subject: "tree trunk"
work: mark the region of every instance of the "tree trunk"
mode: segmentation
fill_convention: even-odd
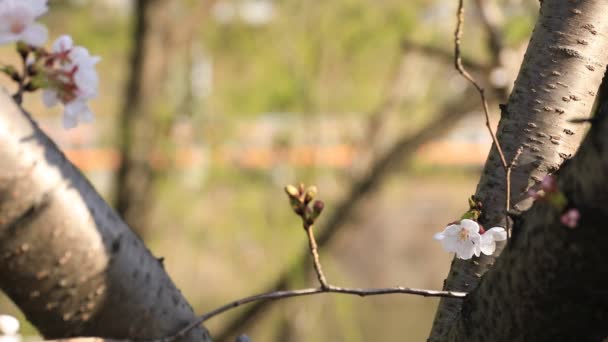
[[[502,112],[498,135],[508,163],[512,159],[517,149],[524,148],[511,177],[511,187],[513,208],[519,211],[527,210],[532,202],[526,195],[527,190],[542,179],[546,174],[555,172],[565,160],[574,154],[580,143],[584,127],[568,120],[590,117],[595,97],[608,61],[608,22],[604,19],[608,9],[608,2],[601,0],[576,1],[544,0],[541,5],[540,14],[513,91],[506,106]],[[505,226],[505,199],[506,187],[505,174],[495,147],[493,147],[486,163],[476,194],[483,204],[484,210],[480,222],[487,227]],[[483,257],[467,261],[455,259],[444,285],[445,289],[457,291],[469,291],[475,288],[483,275],[494,262],[494,257]],[[461,300],[442,299],[438,308],[429,341],[436,341],[446,334],[461,311]]]
[[[575,157],[558,172],[559,188],[568,198],[568,207],[579,209],[581,218],[576,228],[568,228],[560,222],[561,211],[546,201],[540,200],[516,222],[515,235],[492,269],[488,271],[476,289],[465,298],[461,314],[452,326],[445,341],[600,341],[608,335],[608,292],[605,287],[608,276],[608,235],[605,230],[608,219],[608,132],[608,103],[604,103],[590,132]]]
[[[113,338],[153,338],[171,335],[195,319],[192,309],[166,274],[161,260],[156,259],[138,238],[96,192],[85,178],[65,157],[54,144],[5,93],[0,93],[0,203],[0,287],[15,303],[47,339],[74,336],[97,336]],[[204,328],[196,328],[184,341],[210,341]]]

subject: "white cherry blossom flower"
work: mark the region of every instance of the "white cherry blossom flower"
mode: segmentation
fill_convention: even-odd
[[[469,219],[463,219],[457,224],[452,224],[446,227],[443,232],[435,234],[434,238],[442,243],[443,247],[449,252],[455,253],[458,258],[466,260],[472,258],[473,255],[479,256],[479,247],[481,240],[481,236],[479,233],[480,228],[478,223]]]
[[[0,335],[10,336],[15,335],[18,333],[20,327],[20,323],[19,322],[15,317],[8,315],[4,314],[0,314]]]
[[[0,0],[0,44],[5,44],[20,41],[33,46],[39,47],[45,44],[48,38],[48,31],[46,27],[39,23],[35,22],[36,19],[44,14],[48,11],[47,0]]]
[[[97,96],[98,88],[98,77],[95,66],[101,59],[96,56],[91,56],[86,48],[74,45],[71,37],[65,35],[60,37],[53,43],[51,59],[52,65],[59,64],[48,72],[49,87],[43,91],[43,102],[48,107],[52,107],[60,102],[64,104],[64,128],[74,128],[79,122],[90,122],[94,121],[94,116],[87,103],[91,99]]]
[[[478,223],[469,219],[464,219],[457,223],[451,224],[445,228],[443,232],[435,234],[434,238],[442,243],[445,250],[455,253],[457,257],[464,260],[471,259],[473,255],[478,256],[482,253],[488,255],[492,255],[496,247],[496,241],[502,241],[506,239],[506,232],[504,228],[498,227],[491,228],[487,231],[483,231]]]

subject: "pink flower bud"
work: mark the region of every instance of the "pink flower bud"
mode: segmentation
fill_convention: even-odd
[[[573,208],[568,210],[561,216],[560,220],[562,224],[570,228],[576,228],[578,221],[580,218],[580,213],[577,208]]]
[[[548,195],[548,193],[552,193],[557,191],[557,178],[553,175],[549,174],[545,176],[541,182],[541,187]]]

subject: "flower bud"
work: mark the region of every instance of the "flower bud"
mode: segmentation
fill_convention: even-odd
[[[545,176],[541,182],[541,187],[545,192],[546,193],[552,193],[557,191],[558,189],[557,180],[556,176],[549,174]]]
[[[311,202],[317,195],[318,194],[318,190],[316,186],[310,186],[306,191],[304,202],[307,204]]]
[[[297,198],[301,195],[300,194],[298,190],[295,186],[291,185],[287,185],[285,188],[285,191],[290,198]]]
[[[313,218],[314,219],[318,218],[322,212],[324,208],[324,202],[318,200],[314,202],[313,207],[312,215],[311,215]]]

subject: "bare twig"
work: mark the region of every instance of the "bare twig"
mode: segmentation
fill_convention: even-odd
[[[512,170],[516,163],[519,157],[523,151],[522,148],[519,148],[508,166],[506,170],[506,196],[505,213],[509,213],[511,205],[511,174]],[[506,225],[505,230],[507,234],[507,242],[510,238],[510,221],[507,215],[506,219],[505,224]]]
[[[309,246],[313,261],[314,268],[316,273],[317,277],[322,289],[330,288],[327,281],[322,269],[318,252],[317,244],[314,236],[313,229],[313,225],[309,225],[308,227],[305,227],[309,243]]]
[[[465,298],[466,292],[441,291],[400,287],[364,289],[338,287],[329,284],[323,272],[317,248],[317,244],[313,232],[314,223],[325,207],[322,201],[316,201],[310,206],[317,193],[317,188],[312,186],[305,190],[304,185],[300,184],[299,188],[288,184],[285,189],[293,210],[301,219],[309,241],[309,251],[312,257],[315,271],[320,284],[320,288],[312,288],[284,291],[274,291],[243,298],[224,305],[203,315],[173,336],[160,340],[160,342],[172,342],[184,336],[192,329],[209,319],[226,311],[248,303],[265,300],[271,300],[325,293],[338,293],[361,296],[368,296],[401,293],[419,295],[427,297]]]
[[[24,49],[19,49],[19,53],[21,57],[22,67],[22,73],[18,79],[15,80],[18,82],[18,90],[13,96],[14,101],[19,105],[21,105],[23,100],[23,94],[25,90],[26,80],[28,74],[27,57],[30,52]]]
[[[174,342],[187,335],[190,331],[211,318],[230,310],[249,303],[262,301],[273,300],[327,293],[335,293],[360,296],[361,297],[392,294],[408,294],[426,297],[444,297],[462,299],[466,297],[467,293],[462,292],[422,289],[403,287],[375,288],[362,289],[358,288],[346,288],[330,285],[327,281],[323,273],[317,249],[317,244],[312,229],[315,221],[321,213],[324,206],[321,201],[314,201],[312,208],[308,206],[313,200],[316,194],[316,187],[309,187],[305,192],[304,185],[297,187],[289,185],[285,188],[294,211],[302,220],[309,242],[310,253],[313,258],[314,267],[320,284],[320,288],[308,288],[295,290],[277,291],[268,292],[239,299],[226,304],[200,316],[194,321],[190,323],[175,334],[167,337],[139,342]],[[78,338],[61,341],[68,342],[85,342]],[[105,340],[101,339],[86,342],[101,342]],[[112,342],[126,342],[129,340],[119,341],[112,340]]]
[[[453,123],[463,118],[465,114],[476,108],[468,99],[475,94],[469,88],[463,98],[447,103],[439,110],[440,114],[416,133],[412,135],[405,135],[398,139],[381,157],[377,158],[369,168],[369,172],[360,176],[352,185],[347,194],[318,230],[317,242],[319,247],[327,246],[337,235],[340,230],[352,215],[364,198],[378,189],[382,182],[402,160],[408,160],[421,145],[443,134],[451,128]],[[253,318],[259,318],[270,302],[259,302],[250,306],[242,313],[225,325],[220,331],[215,333],[215,341],[227,341],[231,332],[240,327],[250,324]],[[267,288],[267,292],[282,290],[286,288],[295,269],[299,269],[308,259],[308,250],[303,250],[299,254],[296,262],[282,270],[279,275]]]
[[[158,340],[158,342],[172,342],[187,334],[189,330],[203,323],[209,319],[220,314],[245,304],[260,301],[282,299],[292,297],[304,296],[325,293],[336,293],[359,296],[361,297],[392,294],[406,294],[417,295],[425,297],[445,297],[462,299],[466,297],[467,293],[463,292],[445,291],[441,291],[401,287],[383,288],[372,288],[366,289],[337,287],[332,285],[327,285],[327,288],[310,288],[297,290],[283,291],[275,291],[252,296],[233,301],[203,315],[175,335],[164,339]]]
[[[486,125],[499,154],[503,168],[507,170],[508,166],[502,149],[496,135],[492,129],[490,121],[488,103],[485,96],[485,91],[466,70],[462,64],[462,60],[460,48],[461,43],[462,29],[464,21],[464,0],[459,0],[459,5],[457,15],[457,25],[455,33],[455,40],[454,61],[455,67],[460,74],[466,79],[476,88],[480,95],[481,100],[486,121]]]
[[[455,67],[459,73],[473,85],[477,90],[480,96],[485,117],[485,123],[494,144],[499,155],[502,166],[505,172],[506,182],[506,194],[505,215],[506,225],[505,229],[508,237],[510,234],[510,225],[508,215],[510,209],[511,195],[511,188],[510,184],[511,172],[514,165],[517,159],[522,152],[520,148],[510,163],[507,163],[504,152],[491,125],[490,120],[489,107],[485,95],[485,91],[466,70],[462,65],[461,50],[461,44],[462,30],[464,22],[464,0],[459,0],[457,15],[457,24],[454,36],[455,40],[454,59]]]

